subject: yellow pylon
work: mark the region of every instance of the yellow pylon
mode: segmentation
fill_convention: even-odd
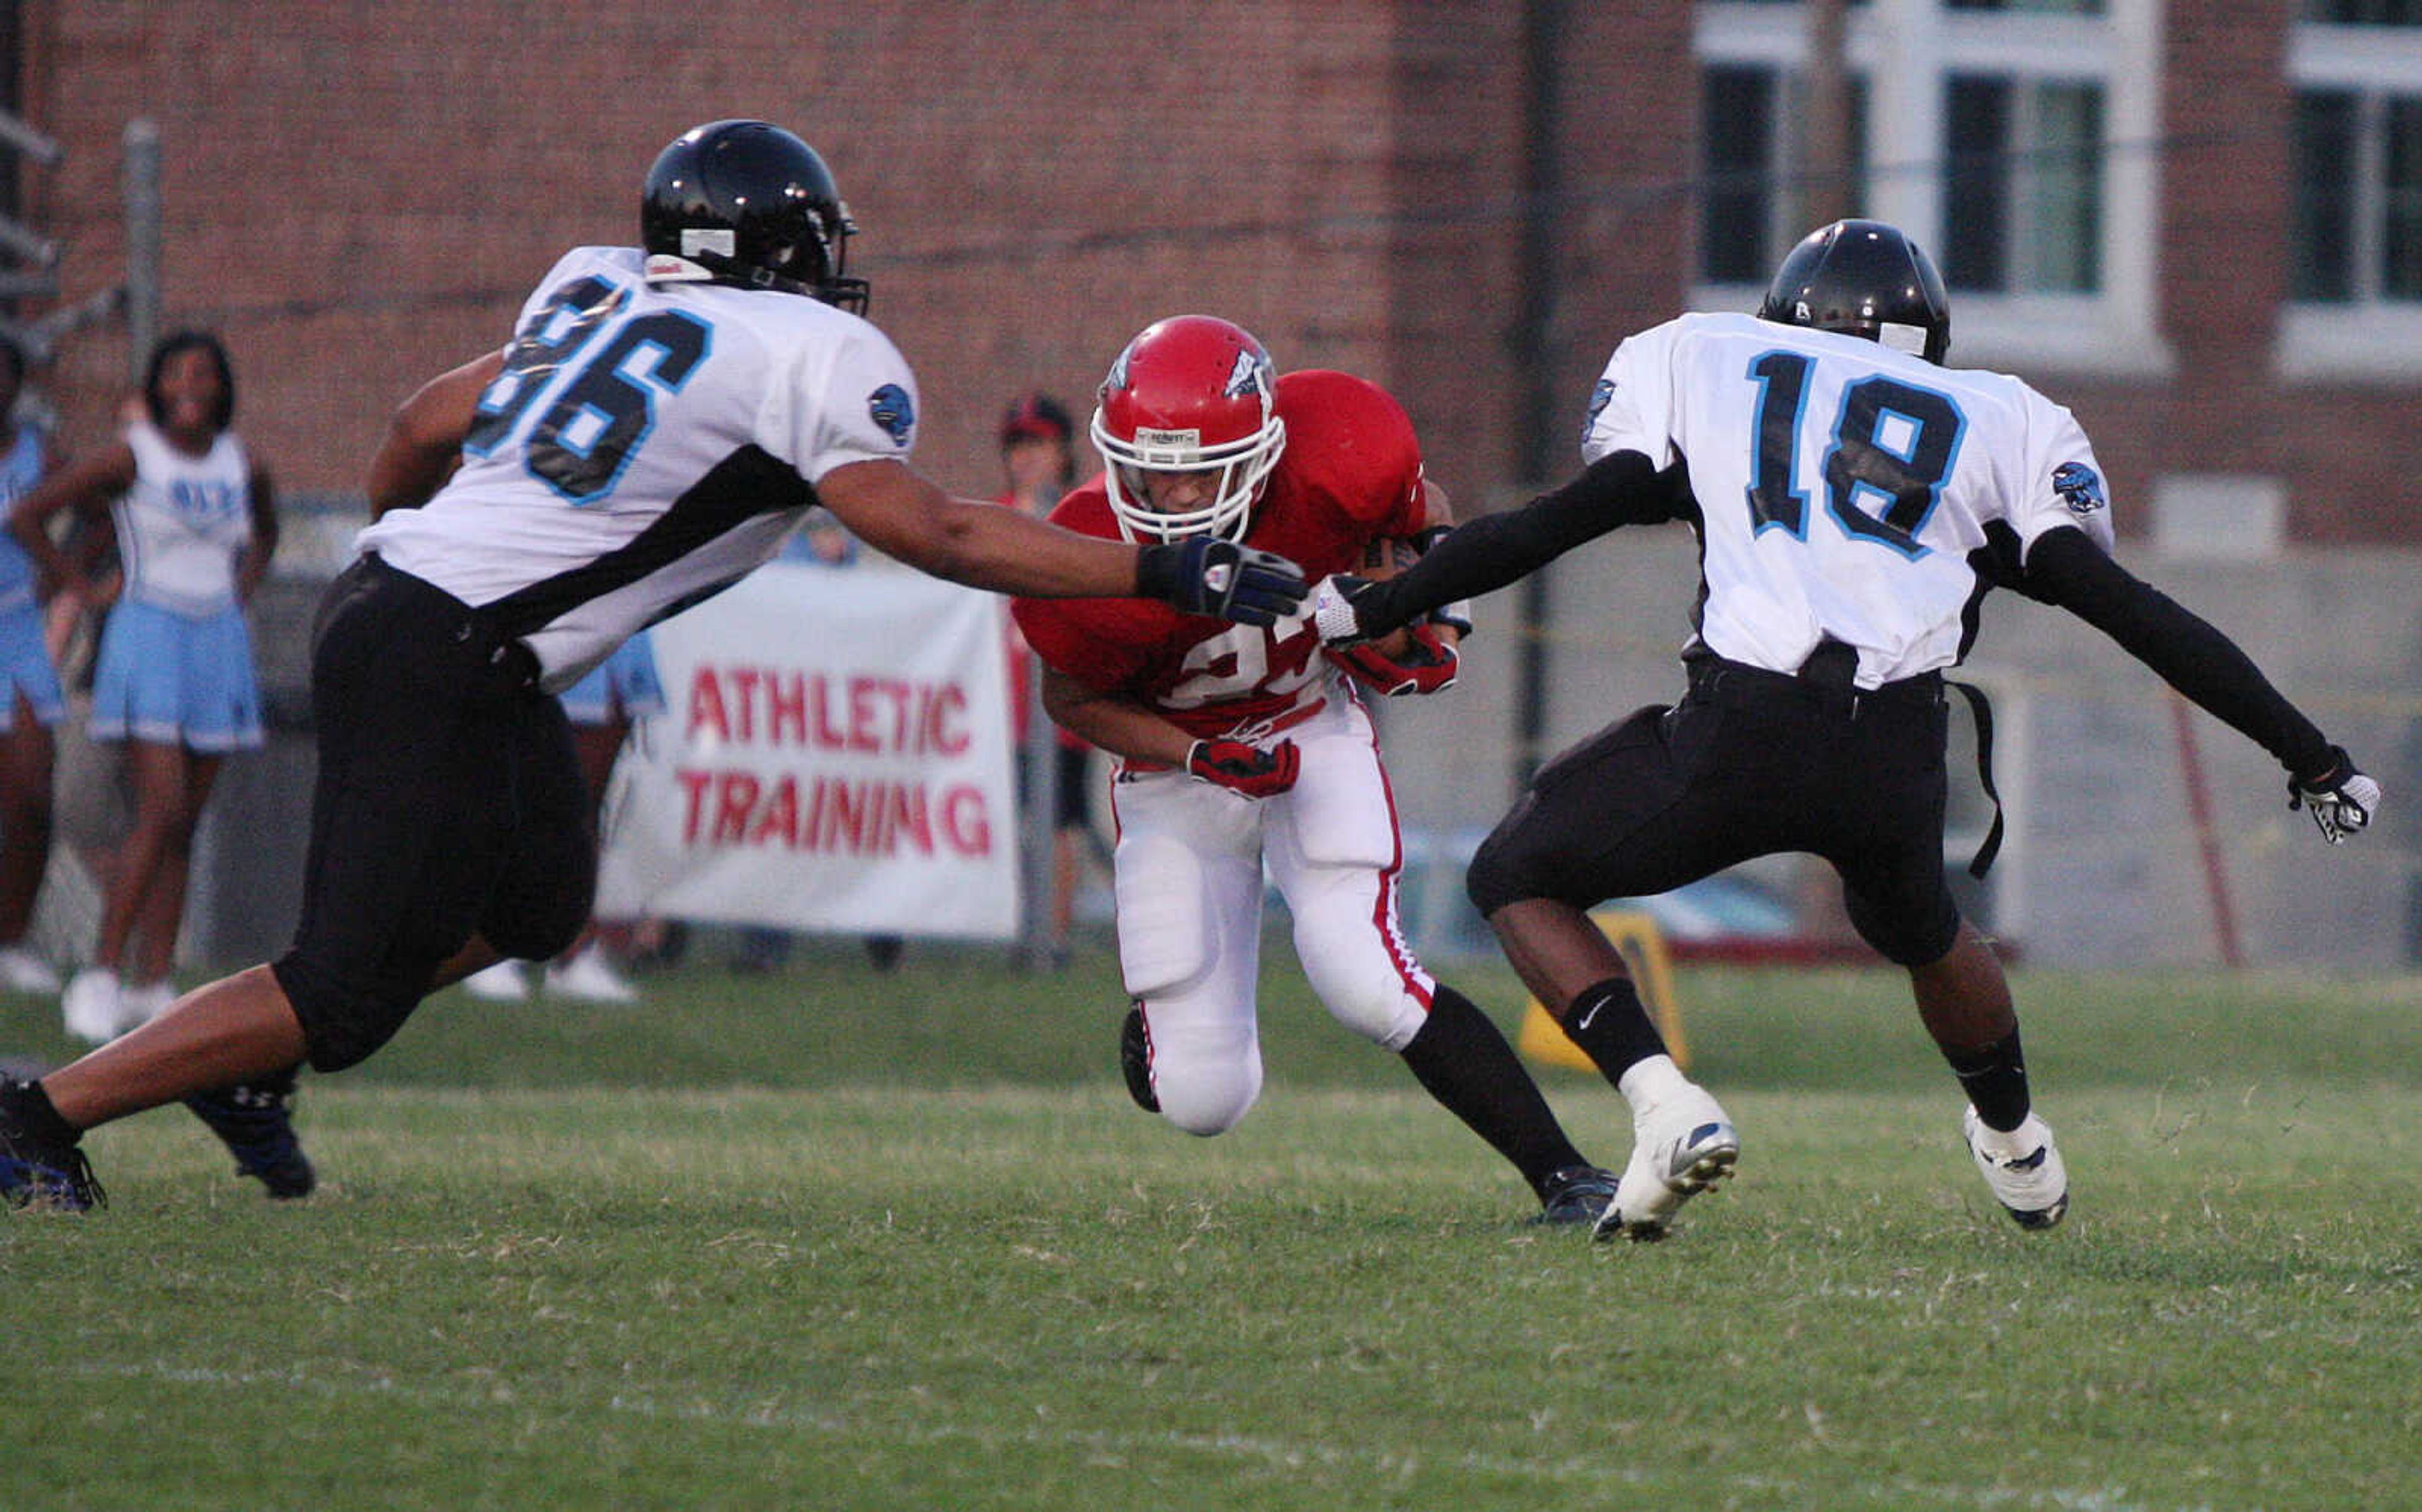
[[[1676,1065],[1688,1068],[1690,1058],[1673,984],[1670,959],[1662,936],[1653,917],[1644,911],[1626,909],[1596,910],[1591,916],[1629,966],[1638,990]],[[1571,1040],[1534,997],[1528,1002],[1516,1044],[1520,1053],[1536,1063],[1596,1070],[1593,1061]]]

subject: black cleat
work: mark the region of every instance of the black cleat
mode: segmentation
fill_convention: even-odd
[[[219,1137],[237,1160],[238,1174],[260,1178],[273,1199],[293,1199],[307,1196],[316,1187],[316,1174],[292,1127],[288,1101],[295,1087],[291,1070],[260,1082],[229,1086],[187,1097],[184,1104]]]
[[[1159,1105],[1152,1083],[1150,1065],[1150,1046],[1140,1004],[1132,1006],[1123,1021],[1120,1042],[1120,1063],[1127,1089],[1134,1101],[1145,1111],[1158,1113]]]
[[[24,1081],[0,1081],[0,1196],[9,1208],[81,1211],[106,1204],[106,1196],[79,1145],[71,1138],[63,1142],[34,1133],[24,1115],[30,1102],[30,1089]]]
[[[1615,1174],[1592,1166],[1565,1167],[1552,1173],[1541,1196],[1542,1209],[1528,1221],[1534,1225],[1556,1226],[1595,1225],[1612,1202],[1618,1186]]]

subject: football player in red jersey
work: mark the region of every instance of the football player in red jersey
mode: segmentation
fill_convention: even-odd
[[[1434,693],[1453,684],[1461,619],[1446,612],[1385,641],[1329,653],[1300,616],[1248,631],[1139,600],[1014,600],[1014,614],[1045,665],[1044,705],[1058,723],[1115,757],[1117,927],[1130,1007],[1122,1035],[1122,1065],[1135,1100],[1193,1134],[1214,1135],[1236,1124],[1256,1099],[1262,1079],[1255,997],[1265,865],[1290,907],[1298,955],[1320,1000],[1342,1023],[1402,1056],[1425,1089],[1516,1165],[1540,1199],[1545,1223],[1592,1224],[1612,1197],[1614,1179],[1577,1151],[1502,1034],[1471,1002],[1428,975],[1400,935],[1395,906],[1402,850],[1392,796],[1357,682],[1388,694]],[[1080,533],[1152,543],[1207,534],[1287,556],[1316,579],[1446,523],[1442,492],[1426,483],[1411,422],[1384,390],[1343,372],[1308,370],[1278,377],[1258,340],[1228,320],[1187,315],[1152,324],[1123,350],[1103,383],[1091,432],[1109,470],[1065,497],[1051,520]]]

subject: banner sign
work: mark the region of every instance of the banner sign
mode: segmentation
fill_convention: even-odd
[[[1003,600],[889,566],[822,567],[781,560],[654,629],[653,642],[669,709],[635,730],[617,771],[601,870],[599,912],[835,932],[1011,939],[1018,925],[1018,842],[1003,643]]]

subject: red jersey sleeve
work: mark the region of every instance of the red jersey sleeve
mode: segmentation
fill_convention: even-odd
[[[1278,387],[1279,409],[1288,427],[1287,454],[1302,462],[1298,480],[1308,499],[1319,505],[1347,535],[1361,538],[1411,534],[1423,523],[1423,459],[1413,424],[1396,400],[1379,386],[1346,373],[1314,369],[1282,375]]]

